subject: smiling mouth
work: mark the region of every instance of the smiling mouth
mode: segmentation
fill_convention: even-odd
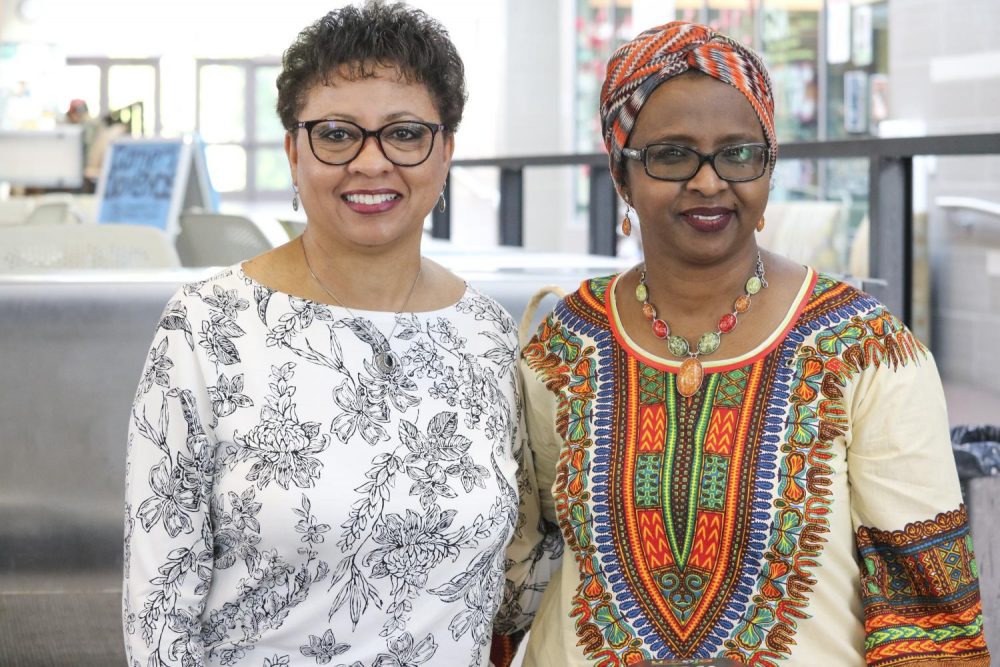
[[[351,203],[371,206],[393,201],[401,197],[397,194],[383,193],[385,194],[347,194],[343,196],[345,200]]]
[[[732,219],[735,212],[731,209],[717,208],[711,209],[700,209],[690,210],[681,214],[681,216],[690,226],[699,231],[704,232],[714,232],[725,228]]]

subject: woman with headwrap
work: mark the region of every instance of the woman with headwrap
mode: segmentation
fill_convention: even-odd
[[[509,603],[495,627],[517,637],[516,612],[522,612],[546,532],[559,534],[565,548],[561,568],[540,598],[524,666],[634,665],[646,660],[727,658],[740,664],[805,666],[988,664],[972,541],[955,469],[941,384],[930,352],[872,296],[758,247],[777,152],[771,82],[759,57],[742,44],[700,25],[673,22],[644,32],[615,53],[608,65],[600,111],[613,179],[642,230],[643,263],[622,274],[593,279],[559,302],[521,353],[539,505],[523,507],[522,535],[508,553]],[[514,641],[494,643],[496,662]]]

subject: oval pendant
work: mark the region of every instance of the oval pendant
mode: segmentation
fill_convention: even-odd
[[[648,289],[644,283],[640,282],[635,289],[635,296],[638,302],[645,302],[648,297]]]
[[[399,366],[399,358],[393,351],[385,351],[384,352],[380,352],[375,355],[375,365],[381,372],[387,375],[394,373]]]
[[[676,381],[678,393],[682,396],[686,398],[693,396],[700,388],[702,384],[704,376],[704,370],[699,360],[694,357],[688,357],[681,365],[677,375]]]

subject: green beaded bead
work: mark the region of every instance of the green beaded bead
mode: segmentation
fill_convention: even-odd
[[[645,284],[639,283],[635,289],[635,295],[637,300],[641,302],[645,302],[648,297],[648,290]]]
[[[680,336],[670,335],[667,340],[668,347],[672,355],[679,357],[687,356],[689,353],[689,345],[686,339]]]
[[[715,332],[705,332],[700,338],[698,344],[698,349],[700,354],[707,355],[712,353],[717,350],[721,342],[721,337],[719,333]]]
[[[762,281],[758,276],[754,275],[748,279],[745,288],[747,293],[751,295],[757,294],[762,288]]]

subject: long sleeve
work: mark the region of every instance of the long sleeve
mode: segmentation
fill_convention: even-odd
[[[506,581],[502,603],[494,624],[494,639],[490,658],[496,667],[506,667],[513,659],[517,646],[529,627],[539,606],[543,592],[561,564],[562,537],[556,524],[551,490],[559,448],[555,425],[555,397],[522,361],[520,369],[525,405],[525,426],[528,441],[521,444],[518,475],[520,497],[519,516],[514,537],[507,549],[506,564]]]
[[[199,616],[203,610],[213,571],[213,537],[210,501],[216,463],[215,444],[205,430],[212,428],[212,405],[185,310],[180,301],[172,301],[159,323],[139,384],[129,422],[126,494],[126,521],[123,598],[123,620],[126,651],[130,665],[182,665],[192,667],[205,663]]]
[[[898,347],[899,355],[887,355],[881,364],[872,364],[862,373],[851,402],[853,432],[847,458],[851,495],[851,508],[861,570],[861,586],[865,628],[865,655],[868,665],[989,665],[989,656],[982,633],[982,617],[977,570],[968,523],[951,450],[943,392],[932,356],[921,349],[909,332],[902,328],[895,339],[914,343]]]

